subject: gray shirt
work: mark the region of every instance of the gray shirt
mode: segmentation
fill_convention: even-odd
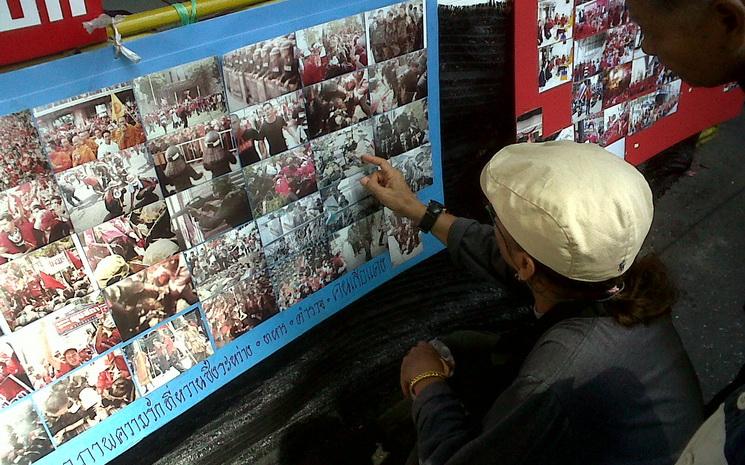
[[[423,390],[414,402],[413,415],[418,431],[420,461],[426,465],[533,464],[575,463],[582,465],[641,465],[672,464],[703,419],[702,398],[698,382],[687,355],[669,317],[661,317],[646,325],[623,327],[610,316],[564,318],[544,332],[525,360],[516,379],[497,399],[486,415],[479,431],[469,429],[466,415],[457,396],[446,383],[435,383]],[[448,248],[456,262],[484,278],[506,280],[511,274],[499,255],[493,228],[460,218],[453,225],[448,238]]]

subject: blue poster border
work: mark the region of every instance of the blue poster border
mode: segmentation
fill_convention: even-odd
[[[232,380],[321,322],[397,275],[415,266],[444,248],[432,235],[424,235],[424,252],[397,266],[392,265],[388,252],[341,277],[319,291],[270,319],[218,350],[210,357],[165,385],[138,399],[108,419],[56,448],[52,453],[34,463],[40,465],[82,465],[107,463]],[[112,48],[108,47],[0,75],[0,115],[21,111],[133,79],[154,72],[210,56],[221,57],[226,53],[250,44],[337,19],[397,3],[397,0],[325,0],[319,3],[300,0],[285,0],[130,41],[126,45],[144,58],[137,64],[115,57]],[[428,107],[434,178],[434,183],[417,194],[425,202],[430,199],[443,200],[439,83],[439,53],[437,0],[424,0],[426,4],[426,46],[428,50]],[[162,323],[170,321],[196,309],[205,317],[200,302]],[[121,350],[124,342],[106,352]]]

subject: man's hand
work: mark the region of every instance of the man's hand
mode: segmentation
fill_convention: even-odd
[[[402,362],[400,376],[400,382],[402,391],[405,397],[410,397],[409,384],[412,379],[421,374],[430,371],[434,371],[444,373],[444,369],[440,354],[436,351],[432,345],[426,342],[420,341],[416,346],[411,349]],[[427,386],[435,382],[441,382],[442,378],[432,377],[434,378],[427,378],[417,383],[414,390],[416,395],[420,392]]]
[[[384,205],[400,216],[406,217],[417,223],[422,219],[426,211],[426,207],[409,188],[402,173],[393,167],[388,160],[376,156],[362,155],[362,161],[375,165],[380,169],[363,178],[359,181]]]

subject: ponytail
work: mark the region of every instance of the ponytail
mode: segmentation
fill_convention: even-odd
[[[654,253],[637,258],[631,267],[621,276],[600,282],[586,282],[574,280],[561,275],[534,259],[536,273],[529,284],[535,289],[545,288],[565,301],[579,300],[603,301],[606,310],[612,315],[619,324],[628,327],[638,324],[646,324],[658,317],[670,313],[677,298],[677,289],[669,278],[666,267]]]
[[[621,325],[629,327],[640,323],[645,324],[660,316],[671,313],[672,307],[677,300],[678,294],[676,287],[669,278],[666,266],[655,254],[649,254],[643,257],[637,258],[628,271],[620,278],[623,282],[623,289],[617,294],[607,301],[605,307]]]

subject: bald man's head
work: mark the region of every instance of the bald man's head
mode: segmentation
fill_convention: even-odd
[[[642,45],[645,52],[651,55],[657,55],[665,65],[691,84],[701,86],[714,86],[737,80],[745,80],[745,5],[742,0],[627,0],[631,19],[640,25],[644,37]]]

